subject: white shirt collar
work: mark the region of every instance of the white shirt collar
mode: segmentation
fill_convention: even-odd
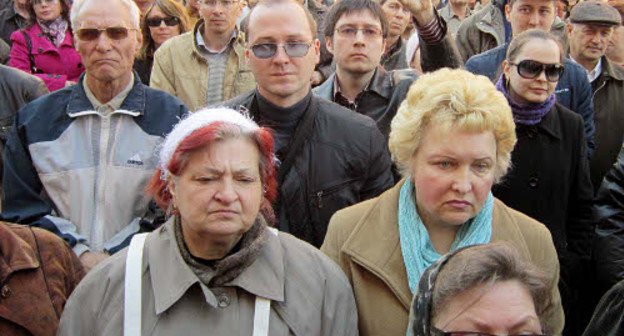
[[[591,83],[597,79],[600,75],[602,71],[602,58],[600,58],[598,62],[594,68],[590,71],[586,69],[583,67],[587,74],[589,82]],[[570,55],[570,58],[576,63],[580,65],[574,58]]]

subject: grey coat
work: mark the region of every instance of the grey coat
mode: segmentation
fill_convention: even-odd
[[[221,287],[207,288],[183,260],[174,235],[173,219],[148,235],[143,255],[142,325],[143,335],[182,335],[186,336],[235,335],[252,335],[255,296],[261,296],[271,300],[269,335],[292,335],[357,336],[357,312],[352,290],[346,277],[337,265],[319,251],[286,233],[280,232],[277,236],[267,233],[267,241],[256,260],[235,279]],[[59,327],[58,336],[99,335],[114,336],[123,334],[124,281],[126,249],[99,265],[84,278],[67,302]]]

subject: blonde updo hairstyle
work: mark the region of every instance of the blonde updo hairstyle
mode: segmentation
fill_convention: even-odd
[[[511,110],[506,99],[503,94],[499,92],[488,78],[462,70],[445,68],[422,76],[410,87],[406,98],[400,106],[396,115],[391,122],[391,131],[389,137],[389,147],[393,160],[404,176],[411,174],[412,161],[419,148],[430,125],[439,125],[445,128],[450,132],[453,127],[470,132],[482,132],[489,131],[493,132],[496,142],[497,153],[494,174],[495,182],[499,182],[501,178],[505,175],[511,164],[511,154],[516,142],[515,126]]]

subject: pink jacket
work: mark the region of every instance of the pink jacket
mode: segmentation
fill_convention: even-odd
[[[38,24],[34,24],[33,26],[25,30],[26,34],[30,37],[35,65],[42,73],[33,74],[44,81],[50,92],[64,88],[67,81],[73,81],[77,82],[80,75],[85,69],[80,56],[75,49],[71,32],[67,30],[64,40],[58,48],[47,39],[43,34]],[[13,42],[10,54],[9,65],[22,70],[26,72],[31,73],[28,45],[23,33],[19,30],[12,33],[11,38]]]

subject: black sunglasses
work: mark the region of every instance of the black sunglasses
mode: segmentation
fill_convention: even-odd
[[[83,28],[76,31],[75,33],[78,39],[85,41],[93,41],[99,38],[100,34],[104,31],[109,39],[114,40],[120,40],[125,39],[128,35],[129,30],[137,30],[124,27],[108,27],[106,28]]]
[[[526,79],[534,79],[540,75],[544,71],[546,75],[547,80],[551,82],[557,82],[561,77],[564,71],[564,66],[561,64],[545,64],[537,61],[529,60],[524,60],[518,63],[509,63],[512,65],[517,66],[517,70],[519,75]]]
[[[498,336],[487,333],[472,331],[454,331],[446,332],[432,326],[431,328],[432,334],[432,335],[437,336]],[[546,336],[548,335],[536,334],[523,334],[519,335],[507,335],[510,336]]]
[[[170,27],[178,25],[180,22],[179,18],[171,16],[165,18],[157,17],[148,18],[147,17],[146,22],[149,27],[158,27],[162,25],[160,24],[164,21],[166,25]]]
[[[262,59],[266,59],[274,57],[277,52],[278,47],[282,47],[286,53],[290,57],[297,58],[305,56],[308,52],[311,45],[310,43],[296,42],[290,42],[280,45],[273,43],[261,43],[253,45],[251,49],[254,55],[258,58]]]

